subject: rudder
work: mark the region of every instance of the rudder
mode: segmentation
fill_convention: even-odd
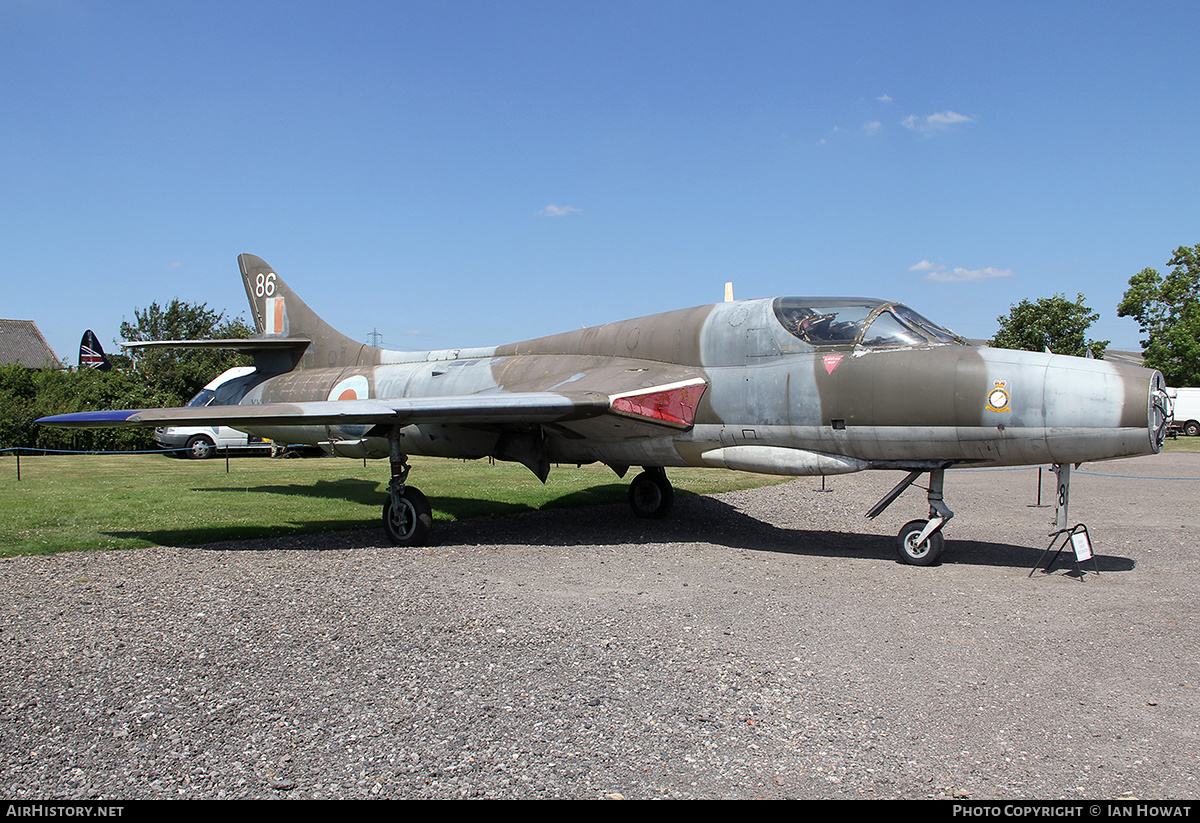
[[[301,300],[267,263],[255,255],[241,254],[238,259],[256,331],[259,337],[305,339],[311,342],[297,366],[303,368],[341,367],[374,365],[380,363],[380,350],[352,340],[327,324]]]

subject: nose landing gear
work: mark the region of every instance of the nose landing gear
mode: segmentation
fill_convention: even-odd
[[[944,479],[944,467],[929,470],[930,484],[927,493],[929,508],[929,520],[916,520],[908,522],[900,531],[897,538],[897,548],[901,558],[907,564],[921,566],[933,565],[938,561],[944,549],[945,539],[942,528],[954,515],[945,504],[943,499]],[[926,471],[914,469],[865,515],[872,519],[880,514]]]
[[[933,532],[922,540],[921,534],[929,528],[930,521],[922,520],[909,521],[900,531],[897,540],[897,547],[902,559],[910,565],[925,566],[936,564],[945,546],[944,534],[939,531]]]

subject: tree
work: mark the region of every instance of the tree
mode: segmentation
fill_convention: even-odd
[[[1118,309],[1118,315],[1132,317],[1137,321],[1145,338],[1141,342],[1145,364],[1162,372],[1169,386],[1200,386],[1200,244],[1193,247],[1180,246],[1167,263],[1174,268],[1164,277],[1155,270],[1148,267],[1132,277]]]
[[[133,367],[153,392],[170,398],[168,405],[183,405],[203,386],[228,368],[249,363],[248,359],[227,350],[211,349],[150,348],[133,350]],[[224,313],[209,309],[206,304],[190,304],[175,298],[164,308],[155,302],[144,310],[134,308],[135,323],[122,322],[120,329],[123,339],[129,341],[192,340],[248,337],[252,331],[241,318],[226,321]]]
[[[1011,306],[1009,314],[997,318],[1000,328],[990,342],[992,347],[1034,351],[1048,350],[1057,354],[1085,356],[1089,350],[1095,358],[1102,360],[1109,341],[1094,341],[1086,338],[1086,332],[1100,316],[1084,304],[1084,296],[1079,293],[1075,302],[1068,301],[1061,293],[1049,298],[1040,298],[1034,304],[1027,299]]]

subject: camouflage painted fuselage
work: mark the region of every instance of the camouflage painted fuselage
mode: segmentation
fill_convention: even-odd
[[[406,453],[467,458],[494,456],[527,464],[603,462],[621,471],[628,466],[710,466],[789,475],[845,473],[869,468],[916,469],[955,464],[1002,465],[1079,462],[1158,452],[1164,429],[1153,399],[1163,382],[1157,372],[1098,360],[943,343],[871,347],[858,340],[816,346],[784,328],[770,298],[717,304],[604,325],[495,348],[409,353],[363,348],[327,355],[330,366],[309,365],[265,380],[248,393],[242,404],[292,403],[341,399],[444,397],[516,392],[612,395],[685,385],[700,392],[693,419],[669,424],[632,415],[605,414],[549,423],[424,423],[405,426],[401,440]],[[388,456],[387,430],[367,425],[252,426],[252,432],[284,442],[318,443],[334,454],[358,457]]]
[[[1090,359],[977,347],[899,303],[859,298],[775,298],[723,303],[635,319],[494,348],[405,353],[363,346],[333,329],[311,310],[261,258],[243,253],[239,262],[257,333],[247,340],[161,341],[136,345],[230,348],[254,356],[255,369],[221,376],[184,408],[81,412],[40,419],[57,427],[228,425],[285,444],[314,444],[337,456],[389,458],[391,476],[383,509],[384,530],[396,545],[423,545],[432,527],[433,510],[421,491],[407,484],[409,454],[518,461],[545,480],[553,463],[605,463],[621,474],[634,465],[645,468],[629,484],[630,505],[639,517],[664,517],[671,508],[672,490],[663,468],[686,466],[726,468],[781,475],[828,475],[872,469],[903,469],[909,474],[866,514],[875,518],[923,473],[929,474],[929,519],[909,521],[900,529],[896,544],[905,563],[935,564],[944,546],[943,526],[953,515],[944,500],[944,470],[957,465],[990,466],[1056,464],[1059,534],[1068,531],[1069,464],[1158,452],[1170,413],[1161,375],[1155,371]]]

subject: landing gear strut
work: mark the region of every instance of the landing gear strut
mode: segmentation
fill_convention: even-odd
[[[943,501],[944,477],[944,468],[929,470],[930,482],[927,494],[929,506],[929,519],[909,521],[900,531],[897,538],[897,549],[903,561],[911,565],[926,566],[935,564],[944,550],[945,538],[941,530],[945,523],[954,516]],[[883,511],[925,471],[916,470],[911,472],[867,513],[867,517],[872,519]]]
[[[662,467],[648,467],[632,481],[629,490],[629,503],[635,515],[642,518],[661,519],[669,513],[673,503],[674,491]]]
[[[407,486],[405,482],[410,468],[406,455],[400,447],[398,427],[389,432],[390,455],[392,474],[388,489],[388,497],[383,508],[383,523],[385,532],[392,543],[401,546],[421,546],[427,542],[432,528],[432,512],[426,497],[415,487]]]

